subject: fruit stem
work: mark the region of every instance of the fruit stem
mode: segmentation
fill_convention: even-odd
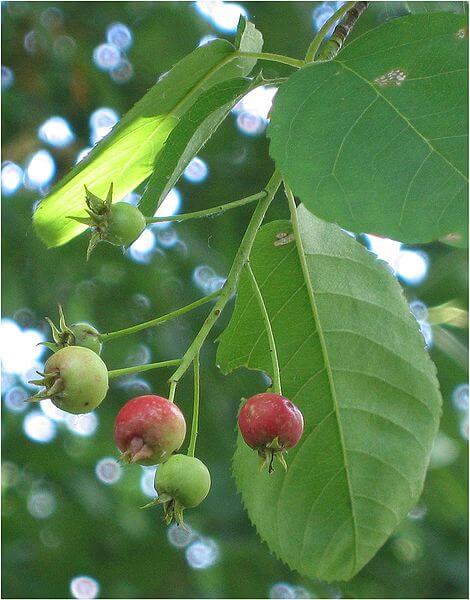
[[[171,360],[154,363],[151,363],[139,365],[118,369],[108,371],[108,378],[113,379],[120,376],[137,373],[160,368],[175,366],[179,365],[181,363],[181,359],[175,359]]]
[[[258,193],[232,202],[207,209],[184,214],[180,214],[172,216],[162,217],[146,217],[147,224],[166,222],[181,222],[186,220],[217,216],[222,214],[228,210],[242,206],[261,199],[266,196],[266,192],[263,191]]]
[[[186,313],[215,299],[220,296],[220,289],[211,294],[200,299],[192,303],[167,314],[145,322],[126,328],[113,332],[100,334],[99,339],[103,342],[120,337],[138,332],[145,329],[156,326],[167,321]]]
[[[296,68],[300,68],[305,65],[305,61],[300,59],[296,59],[288,56],[270,53],[261,53],[241,52],[237,52],[238,56],[246,58],[255,58],[259,60],[263,60],[282,63]]]
[[[176,390],[177,386],[177,382],[171,381],[170,384],[169,397],[169,401],[173,403],[175,398]]]
[[[240,273],[250,254],[256,235],[268,208],[276,193],[281,183],[282,178],[278,171],[275,171],[271,177],[265,188],[266,195],[261,198],[256,207],[243,237],[226,281],[224,285],[221,289],[219,298],[204,322],[201,328],[186,352],[183,357],[180,365],[171,377],[169,382],[178,382],[188,369],[212,328],[219,317],[225,306],[236,290]]]
[[[249,262],[247,262],[246,267],[253,291],[258,303],[264,322],[269,344],[273,370],[273,389],[276,394],[282,395],[280,371],[276,344],[271,324],[267,310],[261,291],[251,266]]]
[[[335,23],[339,19],[349,10],[355,5],[354,1],[347,2],[326,21],[315,36],[308,49],[305,58],[305,63],[313,62],[322,42],[330,29]]]
[[[194,372],[194,389],[193,412],[192,419],[190,440],[187,453],[188,456],[194,457],[195,453],[196,441],[198,433],[199,408],[200,388],[200,374],[199,353],[197,353],[193,360]]]

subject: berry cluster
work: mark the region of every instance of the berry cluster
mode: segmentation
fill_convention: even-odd
[[[155,477],[156,500],[147,505],[162,504],[165,522],[170,523],[173,519],[180,525],[183,521],[183,510],[199,505],[209,493],[211,482],[209,470],[194,454],[195,438],[192,434],[187,454],[178,453],[186,437],[186,422],[183,413],[173,402],[174,394],[170,388],[170,399],[155,395],[143,395],[130,400],[118,411],[114,426],[114,440],[121,453],[119,460],[127,464],[158,465]],[[45,388],[29,400],[34,401],[48,398],[59,408],[69,413],[80,414],[90,412],[99,406],[108,392],[110,377],[126,374],[129,368],[110,372],[101,358],[102,342],[127,330],[104,335],[86,322],[67,325],[63,311],[59,305],[59,328],[49,318],[53,341],[44,343],[53,353],[46,362],[41,378],[32,382]],[[241,408],[238,419],[239,430],[247,445],[258,452],[262,466],[266,465],[270,474],[273,470],[274,457],[287,469],[284,453],[295,446],[303,434],[303,416],[299,409],[288,399],[277,393],[260,393],[248,399]],[[138,209],[126,203],[112,204],[112,184],[105,201],[86,190],[87,217],[71,217],[93,229],[87,256],[101,239],[127,248],[144,230],[147,222]],[[199,400],[199,361],[195,365],[195,380],[197,384],[197,408]],[[195,401],[192,430],[196,433],[198,412]],[[177,360],[149,365],[153,368],[181,361]],[[159,319],[141,325],[146,327]],[[197,302],[187,308],[201,304]]]

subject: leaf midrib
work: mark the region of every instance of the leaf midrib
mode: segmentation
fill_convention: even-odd
[[[455,171],[468,183],[468,177],[463,173],[454,165],[440,152],[433,146],[430,142],[412,123],[388,98],[381,93],[379,89],[375,86],[366,78],[360,74],[354,69],[347,66],[345,62],[338,60],[334,61],[338,63],[344,68],[349,71],[354,75],[363,81],[381,98],[396,112],[398,116],[404,120],[407,124],[426,144],[429,148]]]
[[[323,358],[333,402],[335,415],[339,433],[344,466],[348,488],[349,499],[351,507],[351,514],[353,526],[354,542],[354,560],[351,572],[355,571],[357,563],[357,547],[358,533],[357,520],[353,498],[354,496],[349,471],[349,466],[346,453],[346,446],[340,416],[339,406],[334,383],[333,372],[329,359],[322,325],[319,317],[319,313],[315,298],[315,293],[312,286],[304,249],[299,229],[297,212],[297,208],[292,208],[292,223],[300,262],[309,298],[310,304],[320,343]]]

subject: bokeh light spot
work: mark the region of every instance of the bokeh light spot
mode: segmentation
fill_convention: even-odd
[[[452,393],[452,401],[455,407],[459,410],[464,411],[468,411],[469,405],[469,385],[466,383],[459,385],[455,387]]]
[[[69,145],[73,142],[75,137],[67,120],[59,116],[53,116],[46,120],[39,129],[39,138],[43,141],[55,147],[65,147]]]
[[[203,160],[196,156],[190,162],[184,171],[183,175],[186,179],[192,183],[200,183],[206,179],[208,175],[208,166]]]
[[[185,523],[185,528],[184,528],[174,523],[168,527],[167,532],[167,537],[170,544],[175,547],[179,548],[183,548],[189,545],[194,539],[195,535],[193,531],[187,523]]]
[[[57,432],[55,423],[39,410],[35,410],[27,413],[23,421],[23,430],[26,436],[35,442],[46,443],[51,442],[55,437]]]
[[[56,511],[56,500],[54,494],[47,490],[39,490],[31,492],[28,498],[27,505],[29,513],[34,517],[38,519],[45,519],[51,516]]]
[[[96,598],[98,596],[100,587],[98,582],[91,577],[82,575],[73,578],[70,583],[70,591],[73,597],[81,600],[92,599]]]
[[[19,413],[24,412],[28,407],[26,401],[29,396],[25,389],[20,386],[15,386],[7,390],[4,394],[4,404],[7,409],[12,412]]]
[[[110,44],[121,50],[126,50],[130,48],[133,42],[133,36],[131,31],[129,27],[122,23],[117,22],[111,24],[107,29],[106,35],[107,41]]]
[[[218,545],[213,539],[201,539],[190,544],[185,553],[186,559],[190,567],[197,570],[200,570],[208,568],[212,566],[217,562],[219,555],[219,550]]]
[[[2,194],[6,196],[14,194],[18,190],[22,183],[23,179],[23,170],[20,166],[13,162],[9,161],[5,161],[2,165],[1,174],[1,182]]]
[[[25,184],[32,189],[37,189],[47,185],[53,178],[56,172],[56,167],[55,162],[51,154],[46,150],[38,150],[27,162]]]
[[[121,54],[119,49],[113,44],[105,43],[96,47],[93,52],[93,60],[95,64],[100,70],[105,71],[109,71],[117,66],[121,60]]]
[[[1,87],[2,91],[6,91],[7,90],[13,85],[14,81],[14,74],[11,68],[8,67],[4,65],[1,65]]]
[[[90,413],[74,415],[68,415],[66,421],[66,425],[69,430],[76,435],[85,437],[92,436],[96,431],[98,427],[98,417],[94,412],[90,412]]]
[[[97,462],[95,469],[95,473],[98,479],[103,483],[110,485],[115,484],[121,478],[122,474],[122,470],[120,465],[115,458],[111,457],[105,457]]]

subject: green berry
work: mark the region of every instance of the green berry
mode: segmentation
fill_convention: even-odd
[[[104,234],[104,239],[112,244],[128,247],[139,237],[146,227],[146,221],[139,209],[132,205],[124,202],[118,202],[110,206],[107,229]]]
[[[155,477],[155,486],[158,496],[158,502],[163,504],[165,522],[170,523],[174,519],[180,524],[183,520],[182,514],[184,509],[198,506],[208,495],[211,484],[211,479],[209,471],[203,462],[196,458],[181,454],[176,454],[171,457],[157,469]]]
[[[112,244],[127,248],[139,237],[146,227],[146,222],[145,218],[138,208],[125,202],[112,203],[113,186],[111,182],[106,198],[102,199],[94,194],[85,185],[85,199],[87,216],[68,216],[74,220],[93,229],[87,251],[87,261],[96,246],[101,241],[107,241]]]
[[[33,396],[32,401],[50,398],[54,405],[67,412],[74,414],[81,414],[89,412],[96,408],[105,397],[108,389],[108,373],[106,365],[98,355],[88,348],[76,346],[69,346],[59,350],[46,361],[42,379],[33,381],[32,383],[45,386],[45,390]]]
[[[73,334],[73,340],[68,344],[88,348],[99,355],[101,353],[102,345],[100,338],[100,334],[98,330],[90,324],[81,322],[81,323],[71,324],[70,329]]]

